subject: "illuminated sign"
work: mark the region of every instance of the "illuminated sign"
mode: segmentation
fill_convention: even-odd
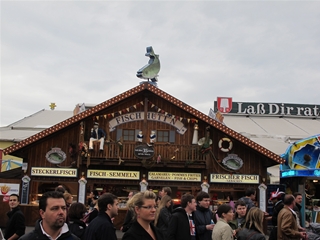
[[[285,170],[280,172],[280,174],[281,178],[294,177],[320,177],[320,169],[308,169],[304,170]]]
[[[227,101],[224,106],[228,106],[230,110],[229,114],[233,113],[237,114],[254,115],[268,115],[272,116],[276,115],[285,116],[300,116],[311,117],[320,116],[320,105],[295,104],[279,103],[259,103],[237,102],[232,102],[232,105],[229,106]],[[219,105],[216,100],[214,103],[214,108],[215,110],[219,109]]]
[[[36,167],[32,167],[31,170],[31,176],[40,176],[59,177],[77,177],[78,173],[78,169],[66,168],[48,168]]]
[[[252,184],[257,184],[260,182],[259,179],[259,175],[255,175],[239,174],[210,174],[210,182],[215,183],[233,183]]]
[[[149,172],[148,175],[148,180],[163,181],[182,181],[197,182],[201,182],[201,173],[189,173],[171,172]]]
[[[126,171],[108,170],[94,170],[90,169],[88,170],[87,171],[87,178],[91,178],[110,179],[116,179],[135,180],[140,180],[140,172],[132,171]]]

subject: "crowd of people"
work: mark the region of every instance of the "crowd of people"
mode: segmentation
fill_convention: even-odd
[[[266,236],[263,230],[263,223],[267,214],[252,204],[255,197],[255,189],[248,189],[244,197],[232,204],[221,204],[214,213],[210,208],[210,197],[208,193],[201,191],[195,196],[189,193],[182,195],[180,207],[173,208],[170,187],[164,187],[158,196],[152,191],[136,192],[130,192],[128,197],[126,218],[121,229],[124,233],[122,240],[230,240],[265,240]],[[10,212],[8,214],[8,222],[4,238],[8,240],[20,239],[25,240],[43,239],[64,240],[98,240],[102,239],[117,240],[116,229],[113,224],[113,219],[118,216],[119,202],[118,197],[110,193],[104,193],[100,195],[96,191],[91,193],[89,201],[89,214],[87,208],[84,204],[77,202],[72,202],[72,196],[60,186],[53,191],[44,193],[39,200],[39,213],[41,218],[36,222],[34,230],[25,235],[25,217],[19,208],[19,196],[13,193],[9,199]],[[301,216],[299,217],[299,210],[301,194],[292,195],[277,191],[272,193],[270,199],[274,205],[273,215],[269,218],[275,226],[273,230],[276,239],[306,239],[305,229],[301,227]],[[230,202],[234,200],[229,197]]]

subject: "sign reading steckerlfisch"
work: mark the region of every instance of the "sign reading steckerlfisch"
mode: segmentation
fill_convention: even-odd
[[[230,102],[225,101],[222,105],[227,109],[232,109],[227,113],[231,114],[254,115],[259,115],[272,116],[276,115],[283,116],[292,116],[311,117],[315,117],[320,116],[320,105],[302,104],[298,104],[276,103],[259,103],[237,102],[232,102],[232,104],[230,107]],[[214,109],[216,110],[221,108],[221,102],[219,106],[217,100],[214,103]]]
[[[252,184],[259,184],[259,175],[255,175],[239,174],[211,174],[210,177],[210,182],[213,183],[233,183]]]
[[[78,175],[78,169],[66,168],[48,168],[36,167],[32,167],[31,170],[31,176],[40,176],[59,177],[77,177]]]
[[[93,178],[112,179],[116,179],[135,180],[140,180],[140,172],[132,171],[126,171],[108,170],[96,170],[90,169],[88,170],[87,171],[87,178]]]
[[[201,182],[201,174],[199,173],[189,173],[171,172],[149,172],[148,175],[148,180],[169,181],[182,181],[197,182]]]

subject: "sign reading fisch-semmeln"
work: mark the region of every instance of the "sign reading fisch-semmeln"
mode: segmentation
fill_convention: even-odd
[[[320,116],[320,105],[302,104],[275,103],[260,103],[236,102],[232,102],[232,108],[230,105],[231,111],[230,109],[229,114],[237,114],[254,115],[275,116],[273,115],[284,116],[294,116],[309,117],[313,117]],[[218,102],[215,100],[214,105],[215,110],[219,109]]]
[[[40,176],[59,177],[77,177],[78,175],[78,169],[66,168],[48,168],[36,167],[32,167],[31,170],[31,176]]]
[[[88,170],[87,171],[87,178],[92,178],[111,179],[116,179],[135,180],[140,180],[140,172],[132,171],[125,171],[107,170],[96,170],[90,169]]]
[[[171,172],[149,172],[148,175],[148,180],[165,181],[182,181],[197,182],[201,182],[201,174],[199,173],[189,173]]]
[[[259,175],[255,175],[239,174],[210,174],[210,182],[215,183],[233,183],[252,184],[259,184]]]

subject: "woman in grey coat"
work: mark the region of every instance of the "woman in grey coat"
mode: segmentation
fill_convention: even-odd
[[[224,204],[220,206],[219,206],[217,210],[217,213],[219,217],[219,219],[213,229],[212,234],[212,240],[233,240],[233,231],[229,224],[227,223],[232,220],[233,220],[234,214],[232,207],[228,204]]]

